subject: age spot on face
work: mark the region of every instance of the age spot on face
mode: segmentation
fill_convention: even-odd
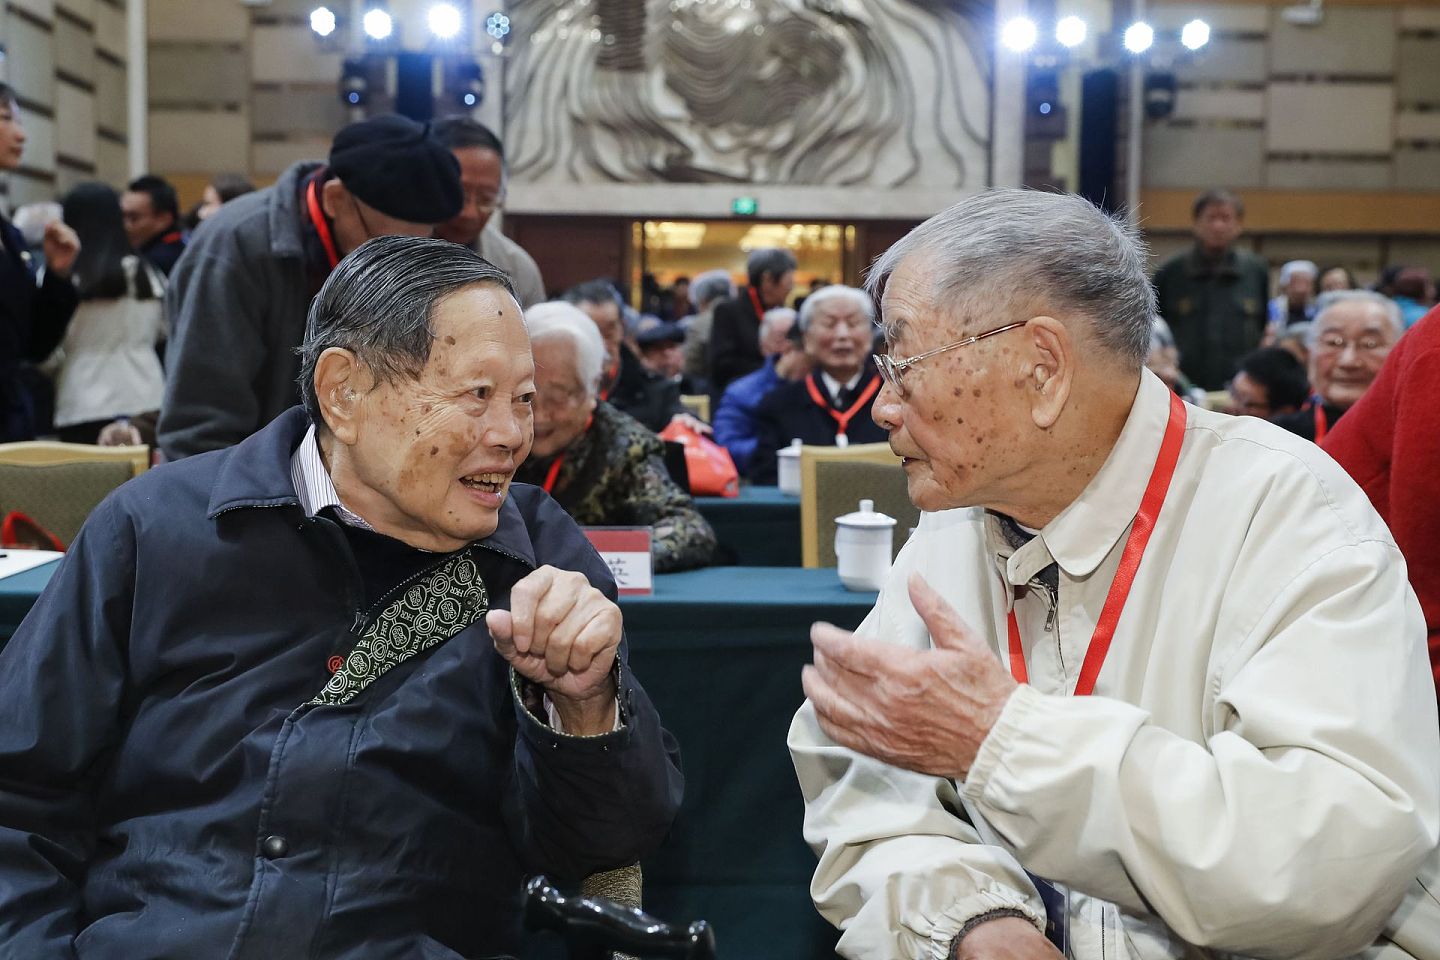
[[[979,399],[982,395],[982,391],[978,388],[973,388],[972,393],[973,397]]]
[[[438,454],[438,446],[432,446],[429,452],[429,456],[433,457]]]
[[[446,344],[452,346],[456,345],[456,340],[453,336],[447,335],[444,339]]]

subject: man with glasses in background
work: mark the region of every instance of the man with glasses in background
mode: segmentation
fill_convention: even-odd
[[[807,445],[826,446],[884,442],[886,432],[873,421],[871,410],[882,379],[869,361],[875,333],[873,300],[861,289],[832,284],[807,297],[800,310],[796,326],[813,369],[800,380],[782,382],[766,395],[755,411],[756,444],[749,468],[749,478],[757,484],[774,484],[777,480],[777,451],[798,438]]]
[[[789,742],[806,805],[805,836],[820,857],[810,890],[820,912],[843,931],[836,950],[847,959],[945,958],[1181,960],[1192,956],[1440,958],[1440,857],[1440,735],[1422,617],[1397,546],[1361,490],[1327,455],[1265,421],[1208,412],[1185,403],[1144,367],[1155,309],[1142,244],[1131,230],[1076,196],[1006,189],[977,195],[929,220],[886,251],[868,277],[882,310],[885,380],[872,414],[903,461],[911,499],[924,511],[867,618],[854,633],[818,623]]]
[[[1377,377],[1391,349],[1404,331],[1400,310],[1392,300],[1371,291],[1338,291],[1323,295],[1317,305],[1318,312],[1309,332],[1309,377],[1312,397],[1302,410],[1272,418],[1272,422],[1319,444],[1343,414],[1361,398]]]
[[[394,114],[352,123],[336,133],[327,162],[303,161],[285,170],[274,185],[226,203],[195,236],[174,269],[165,301],[172,334],[166,354],[166,386],[158,429],[160,447],[170,460],[234,445],[296,403],[300,345],[310,302],[341,258],[371,238],[387,235],[430,236],[435,225],[451,219],[462,207],[459,164],[428,127]]]
[[[489,128],[467,116],[457,115],[436,120],[434,130],[437,140],[454,154],[459,164],[463,204],[458,214],[436,227],[435,236],[470,248],[505,272],[511,279],[521,306],[526,309],[547,299],[541,273],[534,259],[518,244],[503,234],[494,221],[494,216],[503,206],[507,177],[502,142]]]

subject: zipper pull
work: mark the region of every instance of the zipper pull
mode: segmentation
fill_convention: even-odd
[[[1046,632],[1049,633],[1054,630],[1058,612],[1058,601],[1057,604],[1050,606],[1047,614],[1046,627]]]

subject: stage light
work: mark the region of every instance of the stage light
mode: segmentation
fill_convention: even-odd
[[[320,6],[310,13],[309,21],[312,31],[322,38],[327,37],[335,31],[337,25],[336,16],[328,7]]]
[[[457,7],[449,3],[439,3],[430,7],[427,16],[427,24],[432,34],[440,39],[450,39],[455,37],[460,31],[462,24],[461,13]]]
[[[1210,27],[1204,20],[1194,19],[1183,26],[1181,33],[1181,41],[1184,46],[1193,51],[1205,46],[1209,41],[1211,32]]]
[[[1002,28],[1001,41],[1005,47],[1015,52],[1024,52],[1030,49],[1035,45],[1037,38],[1037,27],[1033,20],[1025,17],[1016,17],[1007,22]]]
[[[393,21],[389,13],[381,9],[375,8],[366,12],[362,19],[362,25],[366,35],[375,40],[383,40],[389,37],[393,30]]]
[[[1076,47],[1085,41],[1087,34],[1087,24],[1077,16],[1068,16],[1057,22],[1055,33],[1057,42],[1068,48]]]
[[[1125,49],[1132,53],[1137,54],[1143,53],[1153,45],[1154,39],[1154,31],[1151,26],[1143,22],[1136,22],[1127,28],[1124,34],[1123,41]]]
[[[504,43],[511,32],[511,21],[508,15],[498,11],[491,14],[486,21],[486,32],[498,43]]]

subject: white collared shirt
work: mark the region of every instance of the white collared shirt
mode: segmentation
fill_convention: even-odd
[[[835,403],[841,389],[852,390],[859,384],[864,373],[863,369],[843,384],[824,371],[820,371],[821,380],[829,395],[831,402]]]
[[[291,458],[291,477],[298,497],[307,517],[313,517],[322,509],[333,506],[344,523],[375,533],[374,527],[343,505],[325,465],[318,446],[316,427],[312,423]]]
[[[1009,662],[1007,610],[1017,613],[1029,680],[1011,696],[961,783],[904,772],[839,747],[821,733],[809,703],[796,715],[789,741],[806,804],[805,836],[821,856],[811,889],[821,913],[846,929],[837,951],[846,958],[944,957],[960,925],[995,908],[1013,908],[1043,922],[1045,908],[1025,871],[1055,881],[1066,894],[1071,958],[1165,960],[1199,955],[1195,948],[1257,956],[1440,957],[1440,901],[1430,894],[1440,876],[1440,736],[1423,619],[1391,535],[1354,481],[1317,447],[1263,421],[1191,409],[1176,472],[1091,697],[1071,696],[1157,454],[1168,416],[1170,392],[1146,371],[1126,425],[1103,467],[1076,500],[1020,548],[1011,547],[996,518],[975,507],[923,515],[859,634],[923,650],[931,640],[905,589],[910,572],[920,571],[1003,663]],[[1059,567],[1058,596],[1015,590],[1053,562]],[[1382,955],[1370,946],[1383,926],[1391,944]]]

